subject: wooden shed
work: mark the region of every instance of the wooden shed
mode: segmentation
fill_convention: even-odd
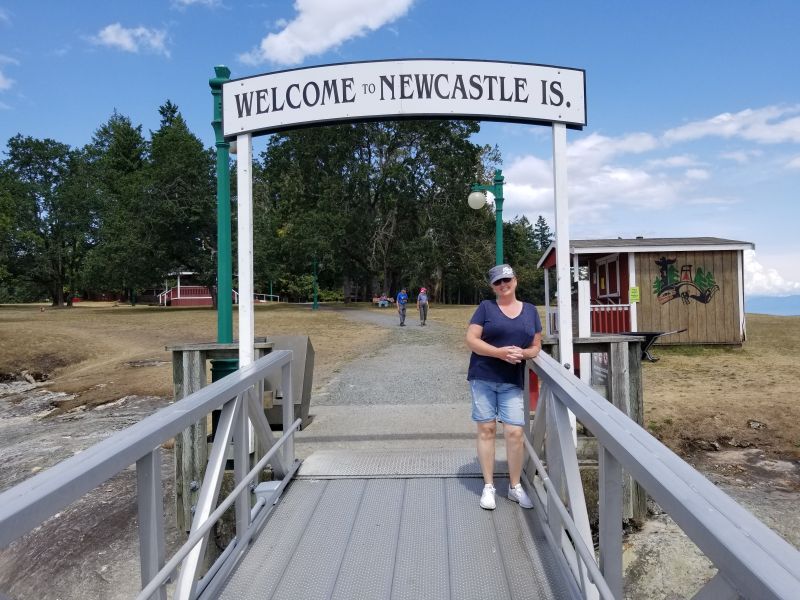
[[[753,243],[710,237],[682,238],[637,238],[631,239],[570,240],[573,281],[588,280],[588,297],[579,301],[577,292],[572,296],[573,321],[577,327],[579,311],[588,303],[589,319],[592,333],[609,333],[686,330],[660,339],[660,344],[718,344],[739,345],[746,339],[743,278],[743,251],[755,248]],[[546,332],[555,335],[557,307],[550,306],[548,292],[546,306]],[[551,245],[537,264],[546,271],[555,267],[555,246]]]

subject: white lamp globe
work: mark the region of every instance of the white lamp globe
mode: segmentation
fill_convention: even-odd
[[[468,197],[468,202],[469,206],[473,209],[481,209],[487,202],[486,193],[479,191],[475,191],[470,193]]]

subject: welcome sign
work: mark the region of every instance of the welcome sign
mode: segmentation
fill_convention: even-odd
[[[322,123],[401,118],[466,118],[547,124],[558,122],[577,130],[586,125],[585,76],[584,70],[522,63],[458,60],[421,59],[337,64],[270,73],[223,83],[223,131],[226,138],[247,133],[266,133]]]

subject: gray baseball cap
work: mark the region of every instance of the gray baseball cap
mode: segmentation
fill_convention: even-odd
[[[507,278],[512,278],[516,276],[511,266],[507,264],[502,264],[493,267],[489,270],[488,275],[488,280],[490,284],[493,284],[500,279]]]

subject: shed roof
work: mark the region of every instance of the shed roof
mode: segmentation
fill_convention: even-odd
[[[637,237],[632,238],[597,239],[593,240],[570,240],[569,248],[570,254],[609,254],[617,252],[669,252],[692,251],[737,250],[755,249],[754,243],[714,237],[695,237],[651,238]],[[551,243],[537,264],[538,267],[551,266],[555,261],[555,244]]]

